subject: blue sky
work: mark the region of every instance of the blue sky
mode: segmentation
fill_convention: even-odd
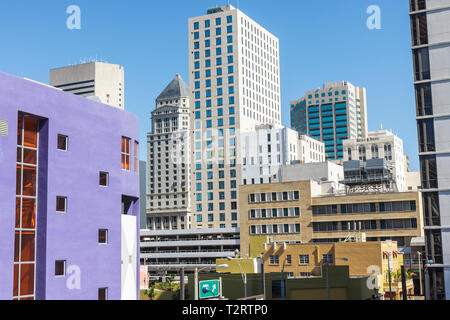
[[[150,129],[150,113],[154,107],[154,100],[176,74],[180,73],[188,81],[188,18],[205,14],[207,8],[228,3],[220,0],[174,0],[170,1],[140,0],[121,1],[91,0],[0,1],[0,71],[49,83],[49,69],[77,63],[82,59],[96,58],[125,66],[125,108],[140,118],[141,145],[146,146],[146,134]],[[320,1],[300,0],[240,0],[240,9],[280,39],[280,51],[283,125],[290,126],[289,102],[303,96],[305,91],[318,88],[325,82],[344,80],[367,88],[369,130],[379,130],[381,123],[385,129],[391,129],[404,140],[405,152],[410,156],[412,169],[418,170],[417,131],[415,121],[415,112],[408,0],[324,0]],[[366,26],[367,15],[366,10],[370,5],[378,5],[381,9],[382,30],[369,30]],[[81,8],[81,30],[70,30],[66,29],[67,7],[74,4]],[[142,161],[147,159],[145,147],[141,154]],[[230,2],[237,7],[237,0]]]

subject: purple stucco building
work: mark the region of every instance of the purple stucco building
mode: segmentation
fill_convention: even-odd
[[[0,300],[20,299],[53,300],[139,299],[139,257],[138,253],[139,217],[138,119],[128,112],[31,81],[0,73]]]

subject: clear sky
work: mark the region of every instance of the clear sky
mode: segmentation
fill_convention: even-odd
[[[205,14],[207,8],[228,3],[223,0],[132,0],[126,1],[88,0],[17,0],[0,2],[0,71],[46,83],[49,83],[49,69],[77,63],[92,58],[125,66],[125,108],[139,117],[142,150],[141,159],[146,161],[146,134],[150,129],[150,114],[155,106],[153,101],[178,72],[188,82],[188,18]],[[277,0],[239,0],[241,10],[280,39],[280,52],[283,125],[290,126],[289,102],[303,96],[305,91],[318,88],[325,82],[344,80],[367,88],[369,130],[379,130],[381,123],[385,129],[391,129],[404,140],[405,152],[410,156],[412,170],[418,170],[418,152],[412,63],[408,0]],[[70,30],[66,28],[67,6],[75,4],[81,8],[81,30]],[[381,9],[381,30],[369,30],[365,24],[369,16],[366,11],[370,5],[378,5]],[[237,0],[232,0],[231,4],[237,7]]]

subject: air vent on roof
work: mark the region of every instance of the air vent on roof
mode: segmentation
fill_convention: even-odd
[[[7,136],[8,134],[8,122],[4,120],[0,120],[0,135]]]

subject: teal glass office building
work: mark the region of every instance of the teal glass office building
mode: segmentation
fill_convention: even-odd
[[[367,119],[366,92],[365,88],[354,86],[351,83],[344,81],[332,82],[324,84],[322,89],[306,92],[305,96],[295,101],[291,102],[291,128],[303,135],[308,135],[325,143],[325,151],[327,160],[338,160],[343,158],[343,140],[350,139],[365,139],[367,136]]]

